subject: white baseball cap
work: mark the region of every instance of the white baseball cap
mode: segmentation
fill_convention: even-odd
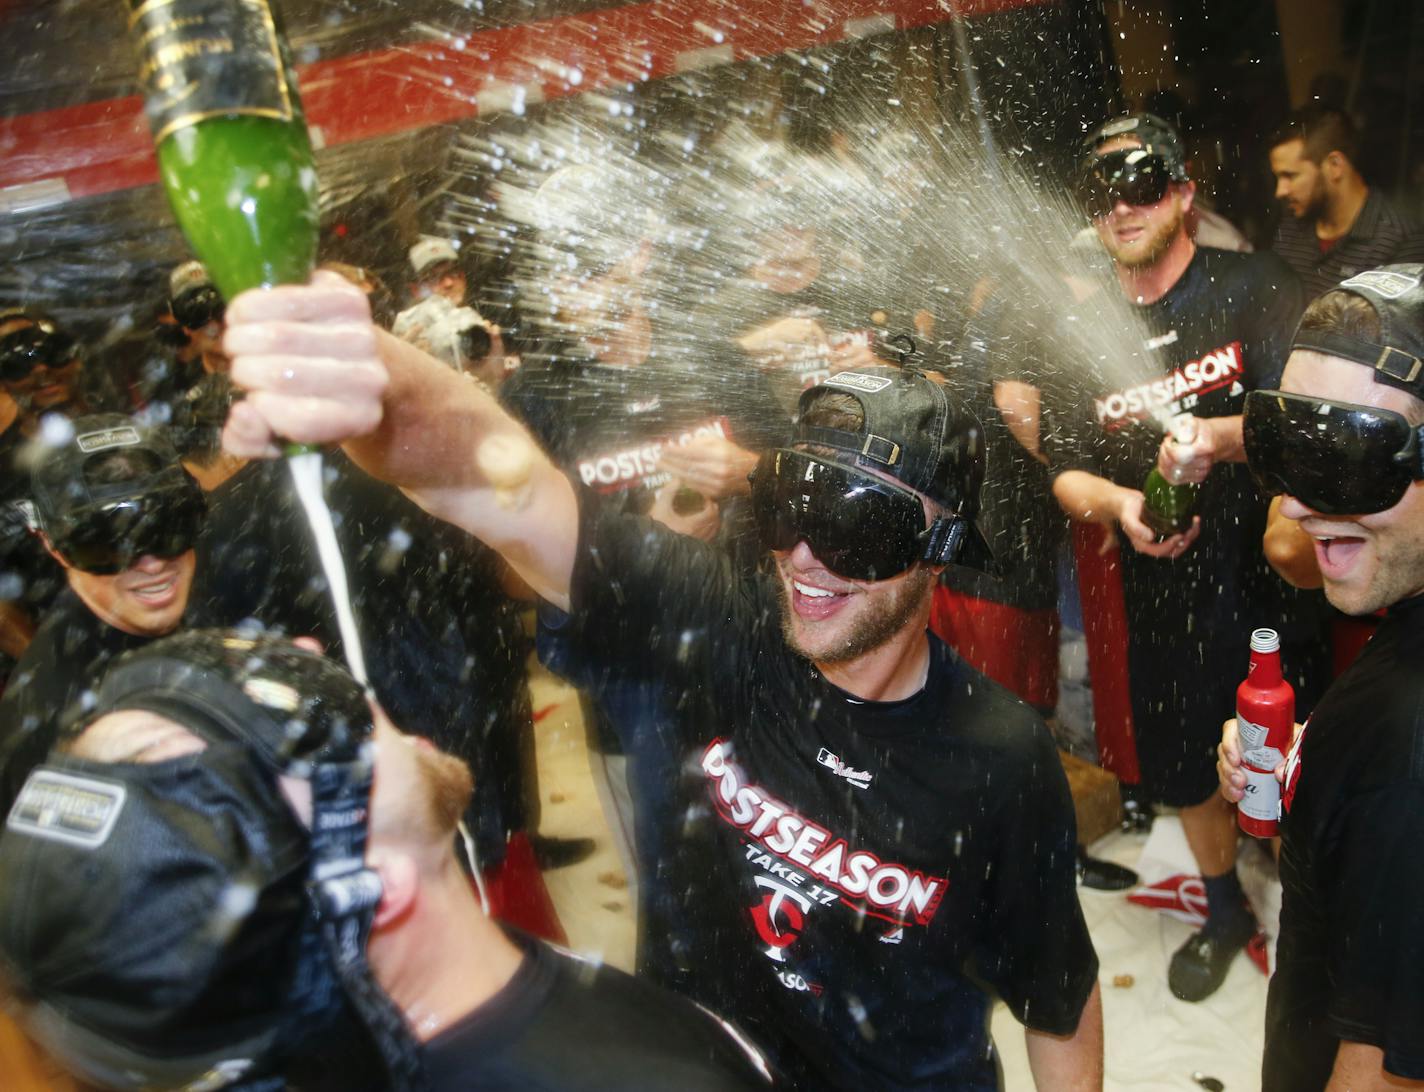
[[[409,248],[408,255],[411,266],[417,279],[423,277],[430,268],[440,263],[452,263],[458,261],[458,252],[449,240],[432,236],[423,236]]]

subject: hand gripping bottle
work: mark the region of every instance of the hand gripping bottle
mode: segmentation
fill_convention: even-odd
[[[1262,628],[1252,632],[1248,675],[1237,690],[1236,718],[1244,771],[1247,778],[1245,795],[1238,804],[1238,822],[1243,832],[1258,837],[1272,837],[1278,834],[1282,788],[1274,776],[1274,769],[1283,762],[1291,744],[1294,728],[1294,691],[1281,673],[1279,636],[1275,630]]]
[[[1143,487],[1143,522],[1157,534],[1159,541],[1184,533],[1191,528],[1194,507],[1201,487],[1198,483],[1170,483],[1155,466],[1150,470]],[[1194,420],[1185,414],[1175,422],[1172,431],[1174,442],[1181,444],[1191,444],[1195,438]]]

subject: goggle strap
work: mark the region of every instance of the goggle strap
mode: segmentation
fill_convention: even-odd
[[[926,533],[926,541],[922,559],[930,564],[937,565],[951,564],[957,561],[962,551],[969,526],[968,522],[958,515],[949,517],[942,517],[934,521]]]
[[[1394,461],[1405,468],[1415,481],[1424,480],[1424,423],[1411,429],[1411,435],[1414,442],[1403,450],[1396,453],[1394,457]]]
[[[823,444],[842,452],[855,453],[859,458],[883,467],[899,467],[902,463],[903,450],[899,444],[887,438],[875,434],[865,435],[859,432],[823,427],[801,427],[798,436],[798,443]]]
[[[370,745],[357,745],[356,751],[342,760],[316,762],[310,777],[313,799],[310,886],[319,918],[321,936],[346,995],[370,1033],[386,1067],[393,1092],[410,1092],[425,1086],[422,1055],[399,1009],[376,982],[365,956],[369,934],[382,891],[379,876],[364,863],[373,769]]]
[[[1292,348],[1316,351],[1365,365],[1374,369],[1376,382],[1393,386],[1419,397],[1424,397],[1424,362],[1413,355],[1393,347],[1331,332],[1311,330],[1298,332],[1293,340]]]

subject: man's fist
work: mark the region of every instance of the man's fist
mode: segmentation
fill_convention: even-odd
[[[378,339],[365,294],[336,274],[319,271],[309,285],[250,290],[237,296],[227,308],[224,349],[232,360],[232,379],[249,394],[233,405],[224,433],[224,446],[235,455],[252,458],[276,455],[278,439],[302,443],[336,443],[371,432],[380,425],[388,374],[378,355]]]

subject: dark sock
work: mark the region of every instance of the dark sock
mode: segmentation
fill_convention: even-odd
[[[1233,932],[1244,928],[1253,918],[1234,868],[1220,876],[1204,876],[1203,880],[1208,904],[1208,917],[1206,928],[1214,932],[1221,931]]]

